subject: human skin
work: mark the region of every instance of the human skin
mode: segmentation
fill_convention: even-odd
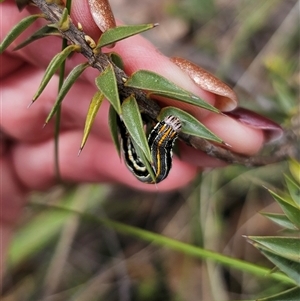
[[[1,207],[0,214],[1,240],[0,255],[3,262],[8,244],[13,232],[13,227],[21,216],[28,192],[35,190],[47,190],[56,183],[54,168],[54,157],[53,120],[43,129],[44,122],[55,100],[57,93],[58,77],[54,76],[39,99],[31,106],[27,108],[41,80],[44,71],[52,57],[61,49],[61,39],[49,37],[38,41],[16,52],[11,51],[19,42],[40,26],[35,24],[1,55],[0,84],[1,108],[1,128],[2,134],[0,154],[0,187]],[[63,180],[77,183],[96,182],[112,182],[119,183],[147,191],[165,191],[183,187],[193,179],[200,168],[225,165],[225,164],[181,143],[181,159],[174,157],[172,169],[168,178],[157,186],[140,183],[129,172],[118,156],[109,134],[107,118],[109,105],[104,102],[96,119],[86,145],[79,157],[77,155],[82,137],[82,132],[89,103],[96,90],[94,81],[99,71],[89,68],[74,85],[63,102],[59,143],[59,165]],[[112,49],[122,57],[125,63],[125,70],[128,75],[139,69],[152,70],[171,80],[186,89],[198,95],[209,103],[214,104],[215,95],[201,89],[180,69],[145,39],[135,36],[120,42]],[[164,100],[164,104],[175,105],[192,113],[227,143],[231,145],[233,151],[247,155],[255,154],[264,144],[264,134],[262,129],[250,127],[232,118],[215,114],[187,105],[178,105],[177,101]],[[85,0],[72,0],[72,19],[74,23],[80,22],[85,32],[95,39],[101,34],[93,20]],[[30,13],[34,9],[18,11],[13,1],[5,1],[1,6],[1,41],[15,24]],[[75,54],[66,64],[67,72],[85,59],[79,54]]]

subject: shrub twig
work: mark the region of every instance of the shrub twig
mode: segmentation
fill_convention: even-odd
[[[124,86],[124,79],[128,79],[128,75],[121,69],[111,62],[109,57],[103,53],[95,54],[85,40],[86,33],[78,29],[70,19],[70,26],[68,30],[63,31],[59,29],[62,37],[66,39],[73,44],[81,45],[81,53],[87,60],[92,67],[98,69],[100,73],[105,70],[109,63],[113,65],[117,81],[120,99],[124,99],[134,94],[137,100],[140,109],[140,111],[155,121],[160,111],[159,105],[154,101],[148,98],[145,92],[134,88]],[[233,163],[248,166],[261,166],[281,161],[290,156],[295,157],[297,153],[297,149],[295,136],[291,132],[283,137],[274,150],[273,153],[267,156],[263,156],[259,155],[250,157],[235,153],[230,150],[212,143],[204,139],[182,133],[180,133],[180,139],[196,149],[204,152],[210,156],[214,157],[229,163]],[[57,5],[53,3],[49,3],[44,0],[32,0],[33,3],[44,13],[47,20],[54,24],[60,21],[62,14],[62,9]]]

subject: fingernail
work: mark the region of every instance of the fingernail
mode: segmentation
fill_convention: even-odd
[[[108,29],[111,28],[116,27],[116,22],[108,0],[88,0],[89,7],[93,18],[96,24],[102,32],[104,32]]]
[[[283,130],[280,125],[267,118],[247,109],[239,107],[232,111],[228,112],[226,112],[226,115],[233,118],[246,125],[257,129],[263,130],[266,141],[267,142],[273,141],[280,138],[283,134]]]
[[[232,89],[219,79],[207,71],[200,67],[185,59],[178,57],[174,57],[170,60],[175,64],[182,70],[189,75],[189,76],[195,83],[197,85],[204,90],[215,94],[216,100],[215,107],[219,109],[224,112],[230,111],[236,108],[238,101],[237,97],[235,93]]]

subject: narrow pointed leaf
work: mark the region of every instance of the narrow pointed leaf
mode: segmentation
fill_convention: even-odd
[[[72,86],[76,81],[78,78],[82,73],[89,65],[88,63],[83,63],[79,65],[78,65],[74,68],[72,70],[67,77],[64,82],[59,92],[56,100],[54,105],[45,122],[45,124],[47,124],[57,111],[64,98]]]
[[[268,218],[275,223],[283,227],[284,228],[291,230],[297,230],[297,229],[293,223],[287,218],[285,214],[281,214],[265,213],[260,213],[263,215]]]
[[[94,121],[100,107],[104,99],[104,95],[99,91],[97,91],[93,97],[90,104],[87,115],[85,123],[83,138],[81,143],[80,150],[82,150],[86,142],[89,135]]]
[[[270,189],[269,191],[273,197],[279,204],[283,211],[292,223],[294,223],[300,230],[300,217],[299,219],[300,214],[300,210],[294,206],[289,202],[288,202],[284,199],[272,191]]]
[[[287,176],[285,176],[286,184],[291,197],[298,206],[300,209],[300,186],[289,177]]]
[[[267,250],[263,248],[258,248],[262,254],[268,258],[273,264],[288,276],[295,281],[295,282],[299,287],[300,285],[300,263],[298,262],[292,261],[285,258],[281,256]]]
[[[51,61],[48,66],[45,72],[44,76],[38,89],[38,90],[34,96],[32,101],[35,101],[40,95],[56,71],[60,66],[66,59],[70,53],[74,51],[78,51],[81,47],[77,45],[71,45],[67,47],[62,51],[56,55],[55,56]]]
[[[139,70],[130,77],[124,85],[127,86],[136,88],[148,91],[150,91],[149,95],[157,95],[169,98],[174,99],[187,103],[218,113],[220,112],[219,110],[192,93],[185,90],[181,88],[172,82],[165,78],[151,71],[143,70]]]
[[[117,114],[112,105],[111,104],[109,111],[109,127],[113,142],[117,150],[119,156],[120,158],[121,146],[120,148],[120,143],[118,135],[117,118]]]
[[[143,124],[139,108],[135,99],[133,96],[129,96],[122,104],[122,111],[123,113],[122,118],[125,125],[131,137],[134,141],[139,147],[145,155],[148,161],[151,162],[152,160],[148,143],[145,133]]]
[[[106,98],[114,108],[118,115],[121,115],[122,112],[117,83],[113,67],[110,63],[108,66],[95,80],[96,85],[100,91],[104,94]]]
[[[15,51],[20,49],[37,40],[43,38],[47,36],[56,36],[60,37],[61,36],[59,32],[56,28],[48,27],[50,26],[46,25],[38,30],[29,37],[22,42],[17,46],[14,49]]]
[[[274,253],[287,259],[300,263],[300,239],[296,237],[285,237],[273,236],[275,237],[267,236],[262,236],[264,237],[256,236],[250,236],[247,238],[254,242],[254,245],[258,248],[263,247],[269,251]],[[256,242],[258,245],[255,244]]]
[[[222,140],[214,134],[208,129],[200,122],[194,117],[188,113],[184,111],[174,107],[166,107],[161,110],[161,111],[158,117],[161,121],[164,118],[169,115],[173,115],[179,118],[182,123],[182,132],[191,135],[199,137],[220,143],[224,142]]]
[[[120,26],[112,28],[109,29],[102,34],[97,44],[96,49],[99,49],[103,47],[114,43],[121,40],[140,33],[148,30],[158,25],[159,24],[144,24],[140,25],[130,25]]]
[[[13,27],[11,31],[9,32],[1,43],[0,46],[0,55],[18,36],[30,26],[33,22],[39,18],[44,17],[44,15],[42,14],[34,14],[36,15],[31,15],[23,19],[17,24]]]
[[[299,301],[300,292],[300,288],[298,287],[294,287],[294,288],[287,290],[278,294],[274,295],[264,298],[257,299],[256,301]]]

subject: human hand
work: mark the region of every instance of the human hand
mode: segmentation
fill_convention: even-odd
[[[26,193],[33,190],[45,190],[55,184],[54,158],[54,137],[52,120],[43,130],[43,124],[57,96],[58,76],[54,77],[38,100],[27,110],[28,105],[41,80],[44,71],[50,60],[61,48],[61,40],[54,37],[42,39],[16,52],[11,51],[22,39],[37,29],[39,25],[35,24],[1,56],[1,129],[6,136],[2,139],[1,158],[1,199],[2,247],[8,242],[12,228],[21,213]],[[90,69],[82,74],[81,78],[72,88],[63,102],[61,130],[59,145],[59,165],[63,180],[80,183],[85,182],[118,182],[138,189],[157,191],[157,187],[138,182],[130,173],[119,158],[110,137],[107,123],[108,102],[103,102],[86,145],[80,156],[77,156],[88,106],[91,98],[96,90],[94,80],[99,71]],[[149,42],[138,36],[118,42],[113,50],[121,55],[125,63],[125,70],[128,75],[139,69],[148,69],[158,73],[197,95],[213,105],[217,96],[200,88],[179,68],[166,57],[161,54]],[[260,149],[264,141],[264,131],[258,126],[250,127],[232,118],[210,113],[181,103],[180,107],[192,113],[221,138],[232,146],[232,150],[243,154],[252,155]],[[172,169],[168,178],[158,185],[158,190],[162,191],[182,187],[192,180],[200,167],[223,165],[219,161],[181,143],[181,160],[174,158]],[[87,33],[95,39],[100,35],[100,31],[93,21],[86,1],[72,0],[72,19],[74,23],[80,22]],[[19,13],[13,1],[6,1],[2,5],[2,33],[1,40],[12,27],[29,13],[25,10]],[[67,72],[84,59],[80,54],[76,54],[66,62]],[[178,105],[178,103],[169,100],[167,104]]]

